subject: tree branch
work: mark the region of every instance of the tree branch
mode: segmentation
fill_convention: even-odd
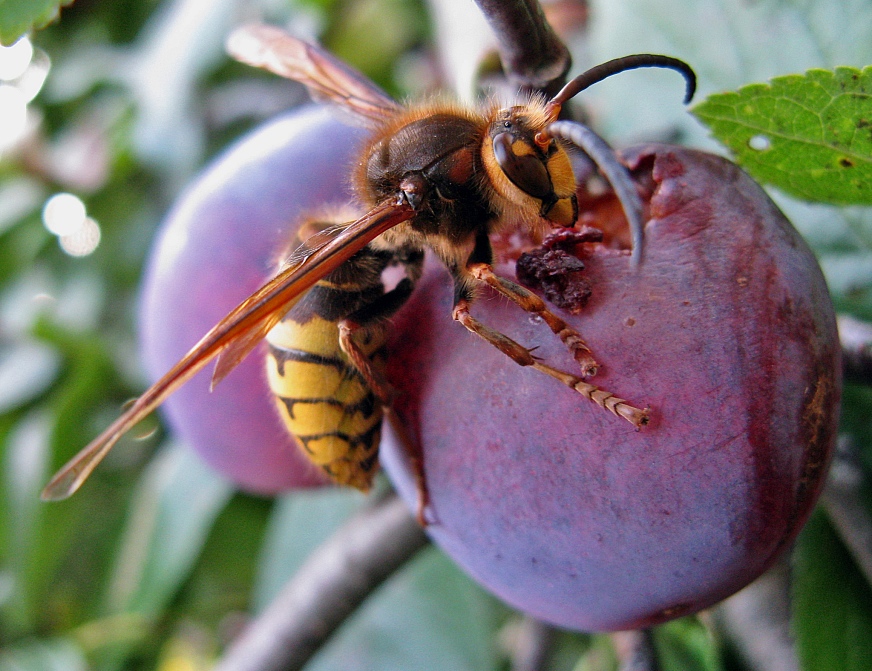
[[[271,604],[258,616],[229,648],[214,671],[290,671],[301,668],[345,619],[359,606],[362,601],[427,543],[427,538],[402,501],[393,495],[354,516],[308,558],[306,562]]]
[[[715,611],[716,618],[749,668],[759,671],[799,671],[800,667],[790,626],[790,570],[786,560],[782,560],[750,585],[720,604]]]
[[[859,457],[849,437],[841,436],[826,485],[823,491],[821,501],[832,523],[869,583],[872,586],[872,517],[864,504],[865,498],[864,491],[869,492],[865,474],[859,462]]]
[[[872,324],[866,323],[848,315],[839,315],[837,319],[843,357],[843,367],[846,381],[868,385],[872,385]]]
[[[571,56],[567,48],[549,25],[538,0],[475,0],[498,39],[498,48],[505,72],[512,85],[524,91],[541,91],[549,95],[555,94],[565,82],[565,77],[571,66]]]
[[[508,624],[501,633],[500,640],[503,648],[507,651],[511,661],[511,671],[539,671],[547,667],[548,661],[554,648],[556,631],[553,627],[531,616],[524,616]]]

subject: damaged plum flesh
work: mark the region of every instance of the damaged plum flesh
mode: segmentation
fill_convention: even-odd
[[[606,242],[582,244],[576,250],[591,295],[576,315],[558,311],[585,339],[602,368],[589,381],[650,412],[650,423],[639,430],[543,374],[517,365],[498,350],[450,321],[452,294],[446,271],[432,265],[394,326],[389,372],[410,432],[420,444],[430,502],[428,533],[459,565],[507,603],[558,626],[589,631],[622,630],[649,626],[706,608],[749,584],[788,549],[818,498],[834,444],[841,384],[840,354],[832,304],[816,260],[804,241],[757,184],[728,160],[695,151],[655,144],[624,155],[647,196],[644,261],[633,269],[628,252]],[[577,374],[564,347],[543,323],[485,289],[471,310],[475,316],[530,348],[545,363]],[[387,439],[381,460],[408,503],[416,506],[416,481],[402,450]],[[497,264],[498,273],[514,277],[512,262]],[[585,220],[597,226],[595,212]]]

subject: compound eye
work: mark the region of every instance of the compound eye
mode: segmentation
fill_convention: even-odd
[[[553,188],[551,178],[545,165],[532,147],[520,140],[514,142],[510,133],[504,132],[493,136],[493,150],[497,162],[508,179],[521,190],[532,197],[542,200],[551,200],[553,196]]]

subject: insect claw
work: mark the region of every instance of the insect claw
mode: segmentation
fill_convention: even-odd
[[[624,401],[611,411],[617,415],[631,422],[635,426],[636,431],[640,431],[642,427],[647,425],[650,421],[650,405],[642,409],[631,406]]]
[[[599,371],[599,366],[589,355],[582,357],[576,356],[575,358],[581,368],[582,376],[586,378],[596,376]]]
[[[425,501],[419,496],[417,504],[415,517],[417,522],[423,529],[433,525],[439,524],[438,518],[430,505],[429,501]]]

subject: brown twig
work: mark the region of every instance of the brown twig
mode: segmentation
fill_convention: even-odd
[[[497,37],[498,49],[504,70],[512,85],[523,91],[541,91],[549,95],[556,93],[565,82],[567,73],[571,66],[571,56],[567,48],[548,23],[538,0],[475,0]]]
[[[651,629],[640,629],[642,630],[615,632],[611,636],[618,658],[620,671],[659,671],[659,665]]]
[[[848,315],[839,315],[837,319],[843,357],[843,365],[845,380],[859,384],[872,385],[872,324],[866,323]]]
[[[864,490],[868,491],[868,485],[865,474],[859,462],[859,458],[850,438],[842,436],[839,441],[838,446],[821,501],[832,523],[869,583],[872,586],[872,517],[864,503]]]
[[[301,668],[345,619],[387,578],[427,543],[427,538],[402,501],[392,496],[354,516],[308,558],[306,562],[263,613],[257,617],[231,646],[216,666],[214,671],[290,671]]]

